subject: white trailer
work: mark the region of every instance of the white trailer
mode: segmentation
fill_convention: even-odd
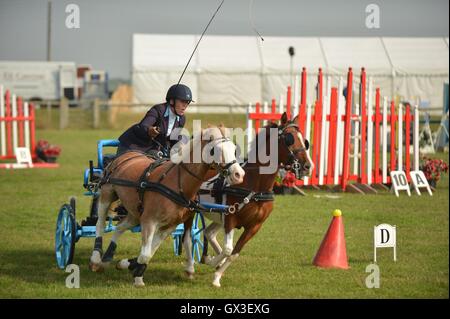
[[[7,61],[0,61],[0,82],[5,88],[26,99],[56,100],[66,96],[69,100],[78,99],[77,80],[77,70],[75,62],[49,62]]]

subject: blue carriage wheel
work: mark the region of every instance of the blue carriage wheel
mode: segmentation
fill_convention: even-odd
[[[64,204],[61,208],[59,212],[56,225],[55,240],[55,250],[57,266],[61,269],[64,269],[67,265],[71,263],[73,258],[75,248],[76,234],[76,228],[75,213],[70,204]]]
[[[192,246],[192,257],[196,262],[200,263],[203,255],[207,253],[207,243],[206,236],[204,231],[206,227],[204,216],[200,213],[195,213],[194,219],[191,230]]]

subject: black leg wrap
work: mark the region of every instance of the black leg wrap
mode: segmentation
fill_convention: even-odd
[[[94,251],[98,251],[100,254],[101,255],[103,254],[102,245],[102,237],[96,237],[94,247]]]
[[[134,271],[136,268],[138,264],[137,262],[137,258],[131,258],[133,259],[128,259],[128,261],[130,264],[128,267],[128,268],[130,271]]]
[[[137,263],[137,265],[133,272],[133,277],[143,277],[143,275],[147,267],[147,264],[143,264]]]
[[[114,242],[112,240],[106,251],[102,259],[102,262],[108,262],[112,261],[117,247],[117,244]]]

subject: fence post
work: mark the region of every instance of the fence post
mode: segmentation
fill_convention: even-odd
[[[64,129],[67,128],[69,120],[69,110],[68,99],[64,97],[60,100],[60,123],[59,127],[60,129]]]
[[[93,106],[93,128],[95,129],[99,128],[100,118],[100,100],[99,98],[95,98]]]
[[[52,122],[51,113],[52,111],[51,106],[51,102],[49,101],[48,100],[46,105],[47,113],[47,128],[51,128],[53,127]]]

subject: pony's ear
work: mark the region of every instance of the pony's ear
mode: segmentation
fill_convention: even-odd
[[[292,122],[297,123],[298,121],[298,115],[294,117],[292,121]]]
[[[231,129],[226,127],[223,123],[220,123],[217,127],[221,132],[221,133],[224,137],[229,138],[231,137]]]
[[[288,120],[287,114],[285,111],[282,115],[281,120],[281,126],[283,126],[287,124]]]

